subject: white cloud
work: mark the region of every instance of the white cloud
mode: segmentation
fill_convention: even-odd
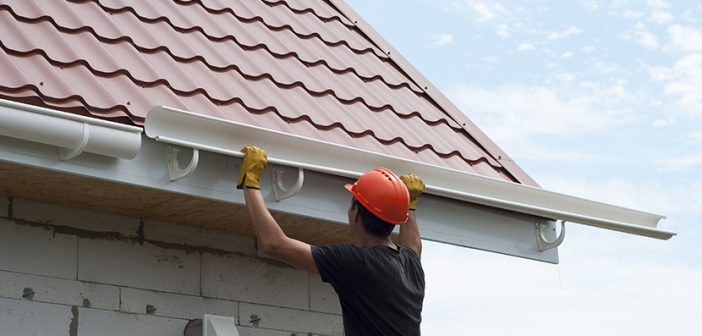
[[[582,29],[574,26],[570,26],[570,27],[563,31],[561,31],[551,32],[547,37],[548,39],[553,40],[568,38],[581,33],[584,31]]]
[[[649,15],[648,20],[652,22],[660,25],[669,23],[673,21],[674,17],[671,13],[663,11],[654,11]]]
[[[641,11],[629,10],[625,10],[622,14],[623,17],[628,18],[634,19],[638,19],[646,15],[645,13]]]
[[[658,162],[659,166],[663,168],[664,170],[675,171],[693,169],[699,170],[699,168],[702,168],[702,153],[695,154],[691,154],[674,157],[663,160]]]
[[[649,49],[656,49],[660,46],[659,45],[657,37],[653,34],[649,32],[638,32],[634,35],[636,35],[636,42],[641,45]]]
[[[573,336],[612,335],[614,331],[624,330],[626,335],[691,335],[700,330],[697,315],[702,308],[702,290],[698,284],[702,281],[702,272],[699,268],[674,261],[642,257],[642,251],[656,251],[665,253],[675,247],[668,242],[653,244],[650,239],[637,237],[625,238],[616,233],[569,225],[565,241],[559,248],[561,265],[553,265],[429,242],[425,244],[423,261],[427,284],[422,327],[423,335],[462,335],[466,334],[491,335],[552,336],[566,334]],[[548,328],[539,323],[546,315],[548,319]],[[596,319],[598,323],[586,323],[587,318]]]
[[[506,38],[510,36],[511,34],[511,29],[508,25],[504,24],[500,24],[498,27],[498,29],[497,34],[502,38]]]
[[[556,77],[559,81],[564,82],[571,82],[575,80],[576,79],[576,75],[571,73],[561,73],[557,75],[556,76]]]
[[[529,43],[522,43],[518,46],[518,50],[521,51],[532,51],[536,49],[534,45]]]
[[[431,45],[435,47],[442,47],[450,45],[454,43],[455,39],[453,35],[449,34],[435,34],[431,36],[432,41]]]
[[[670,185],[657,180],[631,181],[618,178],[593,180],[579,177],[567,176],[557,176],[553,174],[538,176],[533,176],[545,189],[635,209],[642,209],[650,212],[669,215],[673,214],[680,215],[685,213],[692,214],[699,214],[702,210],[702,181],[692,181],[688,184]]]
[[[656,35],[646,30],[646,28],[644,24],[638,21],[635,26],[635,30],[626,32],[619,35],[619,38],[626,40],[632,40],[636,43],[645,47],[648,49],[658,49],[660,46]]]
[[[568,51],[565,52],[560,55],[561,58],[571,58],[575,55],[572,52]]]
[[[664,82],[664,95],[671,96],[677,98],[675,109],[687,114],[702,116],[702,54],[692,54],[683,58],[670,67],[649,67],[649,75],[652,80]]]
[[[696,29],[692,27],[687,27],[679,25],[673,25],[667,29],[671,39],[671,46],[680,50],[685,51],[702,51],[702,31]]]
[[[582,49],[583,52],[588,53],[592,52],[596,49],[595,47],[591,45],[586,45],[588,46],[584,46]]]
[[[469,11],[475,15],[474,20],[477,22],[482,23],[495,20],[501,16],[509,14],[509,11],[501,4],[497,2],[491,1],[467,0],[458,0],[450,2],[451,5],[443,6],[444,11],[459,10]]]
[[[698,131],[700,132],[694,132],[687,135],[687,141],[692,144],[701,145],[702,145],[702,131]]]
[[[648,6],[653,9],[662,9],[667,8],[670,6],[669,5],[666,1],[662,0],[648,0],[646,1]]]
[[[658,119],[654,121],[653,126],[659,128],[669,126],[673,124],[673,122],[672,120],[664,119]]]
[[[482,57],[481,60],[486,63],[489,63],[494,64],[499,63],[500,59],[496,56],[484,56],[486,57]]]
[[[527,157],[531,160],[552,159],[560,157],[562,161],[583,162],[593,157],[576,153],[568,154],[556,149],[540,148],[536,140],[541,136],[573,136],[603,132],[613,127],[633,120],[636,116],[628,106],[634,97],[627,91],[627,81],[619,81],[607,86],[602,86],[595,84],[588,88],[582,88],[573,93],[566,92],[556,88],[511,86],[488,90],[483,88],[463,85],[447,91],[450,98],[492,138],[514,157]]]
[[[599,0],[584,0],[583,2],[582,0],[582,5],[587,9],[592,11],[596,10],[600,8],[600,4]]]

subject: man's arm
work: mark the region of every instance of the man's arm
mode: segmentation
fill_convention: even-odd
[[[419,194],[423,192],[425,185],[421,178],[414,174],[400,176],[400,178],[406,186],[410,195],[410,207],[409,216],[407,222],[401,225],[399,237],[400,244],[411,248],[416,252],[418,256],[421,256],[422,245],[418,226],[415,213]]]
[[[254,228],[256,235],[261,243],[264,252],[269,255],[292,266],[314,273],[319,273],[317,267],[313,258],[310,245],[301,241],[287,237],[270,213],[266,206],[262,196],[260,190],[252,188],[245,187],[244,191],[247,206],[252,219]]]
[[[253,224],[255,233],[262,245],[263,252],[290,265],[314,273],[319,273],[309,244],[287,237],[270,213],[260,192],[260,177],[267,164],[267,155],[265,151],[257,147],[250,146],[242,148],[244,158],[240,169],[237,188],[244,189],[245,199]]]
[[[415,210],[411,210],[409,214],[409,218],[405,224],[400,225],[400,230],[399,237],[400,245],[409,247],[413,249],[420,257],[421,255],[422,245],[421,241],[420,234],[416,220]]]

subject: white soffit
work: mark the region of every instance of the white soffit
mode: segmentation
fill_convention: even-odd
[[[354,148],[202,115],[158,105],[150,110],[145,123],[145,131],[148,136],[158,141],[236,157],[243,156],[239,151],[243,146],[254,145],[266,149],[270,163],[300,168],[357,179],[364,172],[379,166],[384,166],[400,174],[415,172],[427,182],[426,193],[551,219],[558,219],[638,235],[667,240],[676,233],[656,229],[657,224],[664,216],[649,213],[598,202],[456,170]]]
[[[72,159],[83,152],[87,152],[116,158],[131,159],[138,154],[141,144],[141,128],[72,114],[7,100],[0,99],[0,135],[58,147],[60,157],[65,160]]]

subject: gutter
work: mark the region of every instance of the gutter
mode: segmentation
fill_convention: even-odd
[[[237,157],[243,157],[239,151],[243,146],[254,145],[267,149],[270,163],[356,179],[373,167],[384,166],[401,174],[412,172],[422,176],[427,183],[425,193],[551,219],[568,221],[620,232],[660,239],[670,239],[675,233],[656,229],[658,223],[664,216],[598,202],[497,179],[359,149],[207,116],[163,106],[155,106],[149,113],[144,124],[146,135],[160,142]]]
[[[73,114],[7,100],[0,98],[0,135],[58,147],[59,157],[63,160],[70,160],[85,152],[123,159],[133,159],[139,152],[141,145],[141,138],[142,128]]]

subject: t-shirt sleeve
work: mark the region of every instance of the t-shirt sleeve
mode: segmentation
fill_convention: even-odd
[[[320,274],[322,281],[327,282],[338,289],[346,284],[352,283],[363,270],[365,266],[364,254],[361,247],[350,245],[324,245],[322,246],[312,246],[312,254],[315,262]]]

